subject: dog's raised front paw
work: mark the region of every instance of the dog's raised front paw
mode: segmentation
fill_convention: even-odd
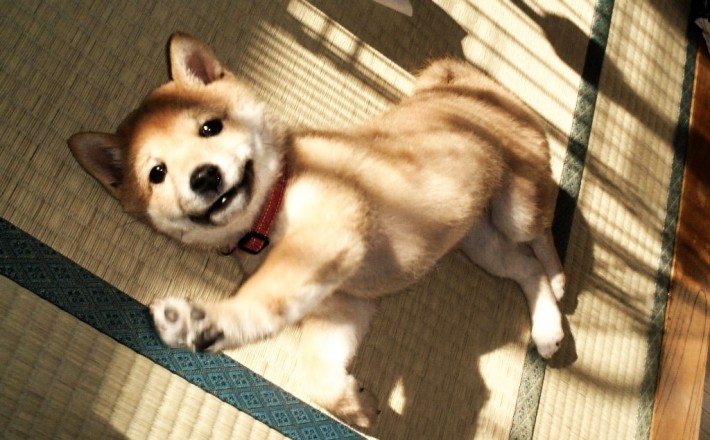
[[[162,341],[166,344],[173,347],[187,347],[194,351],[219,351],[222,347],[224,333],[207,314],[204,308],[187,300],[175,298],[168,298],[155,301],[151,304],[150,309],[157,330]]]

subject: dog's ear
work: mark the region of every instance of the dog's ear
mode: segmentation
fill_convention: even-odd
[[[85,170],[106,188],[113,197],[118,198],[118,188],[124,176],[125,170],[125,162],[123,146],[119,137],[111,134],[103,133],[82,132],[75,134],[68,139],[68,145],[74,157]]]
[[[185,33],[178,32],[172,35],[169,45],[169,54],[172,79],[178,83],[190,86],[205,85],[209,84],[223,77],[224,75],[224,69],[212,50],[204,43]]]

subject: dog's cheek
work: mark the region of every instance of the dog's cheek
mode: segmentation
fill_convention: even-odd
[[[178,219],[183,218],[185,214],[180,208],[180,204],[171,188],[166,187],[153,191],[152,194],[145,199],[144,211],[146,216],[150,221],[154,228],[162,232],[169,233],[174,226],[170,224],[171,219]]]
[[[136,184],[130,181],[128,181],[123,183],[120,188],[120,200],[124,210],[128,213],[137,217],[141,217],[145,216],[150,198],[150,195],[145,193],[145,191]]]

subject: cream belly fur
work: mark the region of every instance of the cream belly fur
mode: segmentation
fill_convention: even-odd
[[[269,109],[217,59],[205,44],[185,34],[175,34],[169,43],[172,81],[155,90],[113,133],[77,133],[68,142],[79,163],[121,202],[126,211],[180,241],[207,248],[229,248],[248,231],[262,209],[284,163],[290,172],[284,198],[270,235],[271,243],[256,270],[231,298],[203,305],[182,299],[190,292],[154,302],[151,308],[157,330],[166,345],[214,352],[271,336],[289,324],[300,322],[303,327],[300,372],[312,386],[312,399],[347,422],[367,428],[377,421],[377,401],[346,371],[374,312],[372,299],[408,285],[430,270],[443,255],[458,246],[475,263],[493,275],[513,279],[521,286],[530,307],[533,339],[544,358],[554,355],[563,337],[558,300],[563,296],[564,274],[552,241],[550,227],[557,188],[550,174],[549,155],[544,129],[534,114],[520,101],[476,69],[455,60],[438,60],[419,74],[413,95],[370,123],[340,131],[293,132],[283,127]]]

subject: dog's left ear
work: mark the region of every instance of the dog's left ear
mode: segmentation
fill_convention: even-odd
[[[178,32],[172,35],[169,45],[169,53],[172,79],[180,84],[191,86],[207,85],[223,77],[225,72],[224,69],[212,50],[204,43],[185,33]]]

